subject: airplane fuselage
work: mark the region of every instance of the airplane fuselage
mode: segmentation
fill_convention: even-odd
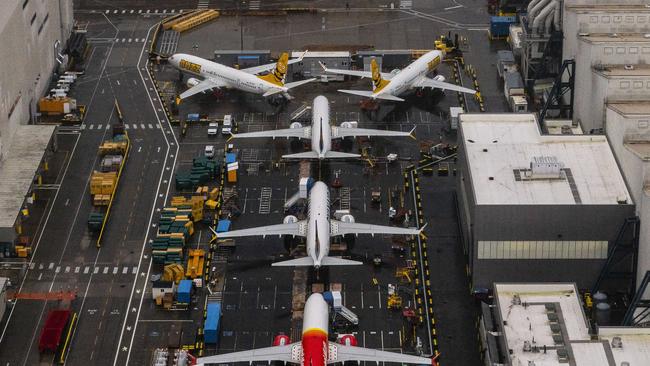
[[[306,238],[306,245],[307,253],[313,260],[315,268],[319,268],[324,257],[328,256],[330,244],[330,209],[329,190],[326,184],[320,181],[315,183],[310,192],[309,199],[309,212],[308,230]]]
[[[206,79],[210,79],[217,84],[223,85],[227,88],[237,89],[248,92],[258,94],[263,94],[272,89],[278,89],[278,86],[259,78],[255,75],[226,66],[212,61],[188,54],[175,54],[169,58],[169,62],[181,71]]]
[[[303,321],[302,344],[303,353],[302,366],[323,366],[327,365],[329,347],[328,346],[328,329],[329,307],[320,292],[310,295],[305,304]]]
[[[329,114],[330,108],[328,100],[323,96],[318,96],[313,100],[312,111],[311,144],[312,151],[317,152],[319,159],[323,159],[326,153],[331,150],[331,128],[329,122]]]
[[[437,50],[433,50],[423,55],[422,56],[395,75],[385,87],[375,94],[388,94],[397,96],[405,92],[413,87],[413,84],[433,70],[439,65],[443,58],[443,53]]]

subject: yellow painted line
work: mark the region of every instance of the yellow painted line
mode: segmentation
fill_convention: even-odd
[[[59,361],[61,362],[59,363],[64,363],[66,358],[68,347],[73,334],[76,328],[77,318],[77,313],[73,313],[72,319],[66,337],[62,350],[62,352]]]

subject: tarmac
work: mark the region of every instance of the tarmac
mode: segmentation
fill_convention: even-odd
[[[155,234],[158,211],[175,193],[173,172],[187,168],[209,143],[223,150],[225,136],[207,137],[206,125],[190,125],[184,137],[178,125],[170,125],[161,102],[187,87],[178,81],[178,73],[163,63],[152,68],[159,87],[170,94],[158,95],[146,66],[147,50],[152,39],[152,27],[162,16],[147,13],[145,1],[112,2],[111,8],[101,1],[77,0],[75,18],[87,26],[91,48],[85,73],[73,88],[79,104],[86,105],[88,112],[82,124],[60,136],[60,153],[50,180],[61,187],[41,207],[44,219],[37,226],[40,233],[24,279],[17,286],[22,292],[77,291],[77,299],[70,305],[80,316],[66,363],[70,365],[147,365],[155,348],[168,346],[171,332],[182,331],[180,344],[194,346],[203,317],[204,297],[196,297],[187,311],[163,311],[151,299],[150,278],[161,270],[151,262],[148,240]],[[507,105],[498,84],[494,54],[505,45],[491,46],[484,29],[488,18],[475,2],[451,1],[432,4],[415,1],[415,8],[386,10],[387,3],[368,1],[358,4],[373,11],[345,7],[345,2],[332,1],[323,12],[272,17],[224,17],[180,36],[176,50],[211,58],[215,49],[239,49],[242,33],[245,49],[299,50],[311,44],[369,44],[378,49],[431,49],[434,37],[452,30],[468,38],[464,61],[476,67],[487,111],[505,111]],[[288,256],[281,238],[237,238],[235,251],[221,252],[225,261],[219,264],[225,287],[219,295],[224,306],[218,345],[205,345],[205,355],[269,346],[277,333],[295,334],[291,310],[293,269],[270,267],[270,263]],[[318,95],[326,95],[331,102],[332,124],[357,120],[360,127],[408,131],[415,125],[418,142],[455,144],[456,134],[449,129],[448,110],[459,103],[455,93],[415,96],[396,108],[384,106],[381,120],[373,119],[359,110],[358,99],[337,93],[336,89],[368,89],[367,79],[325,84],[315,83],[291,93],[296,97],[279,113],[261,98],[232,91],[195,96],[181,104],[179,118],[193,112],[221,119],[225,113],[234,115],[239,132],[288,127],[289,114]],[[476,324],[478,309],[470,294],[457,219],[454,176],[419,176],[425,218],[433,309],[442,365],[478,365],[480,361]],[[359,236],[349,254],[353,259],[365,261],[362,267],[334,267],[322,275],[325,282],[343,284],[344,304],[360,317],[360,326],[341,329],[355,334],[361,346],[412,353],[401,314],[386,309],[387,284],[398,284],[394,270],[405,262],[401,254],[391,249],[392,238]],[[373,138],[369,143],[378,163],[373,169],[364,161],[338,161],[312,164],[312,176],[332,185],[336,174],[344,187],[330,191],[335,208],[348,208],[359,223],[388,224],[388,192],[404,188],[403,169],[419,160],[419,144],[410,139]],[[242,215],[233,222],[233,229],[280,223],[284,217],[283,202],[298,189],[298,163],[277,163],[283,153],[301,150],[294,142],[279,140],[238,140],[240,172],[236,190]],[[98,162],[96,147],[111,133],[107,126],[116,121],[112,103],[118,98],[133,146],[100,250],[86,228],[86,218],[92,207],[88,190],[89,177]],[[0,345],[0,363],[12,365],[52,364],[53,355],[38,355],[38,336],[48,309],[62,305],[51,301],[19,300],[5,317]],[[165,0],[157,3],[158,10],[195,8],[202,2]],[[190,246],[208,249],[210,235],[206,227],[200,226]],[[432,352],[424,327],[418,328],[425,354]],[[369,192],[379,187],[382,193],[381,205],[372,205]],[[334,145],[338,150],[354,152],[358,147],[354,141]],[[401,159],[391,164],[381,158],[395,152]],[[439,71],[449,79],[452,67],[444,63]],[[212,1],[210,7],[232,7],[233,3]],[[382,267],[372,266],[372,257],[382,255]],[[477,102],[468,97],[471,113],[479,110]],[[296,7],[310,2],[285,2]]]

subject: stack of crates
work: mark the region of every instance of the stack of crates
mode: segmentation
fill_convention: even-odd
[[[219,163],[204,156],[200,157],[194,158],[192,168],[190,172],[177,172],[175,177],[176,189],[179,190],[184,190],[193,189],[198,186],[206,183],[210,180],[216,179],[221,167]]]
[[[203,209],[205,198],[199,195],[195,195],[188,199],[183,196],[177,196],[173,197],[171,202],[171,206],[183,210],[190,210],[192,219],[193,222],[197,222],[203,219]],[[207,185],[206,187],[200,187],[197,191],[203,188],[207,189]]]
[[[109,202],[114,189],[117,178],[117,172],[102,172],[94,171],[91,177],[90,186],[90,192],[93,197],[93,204],[96,206],[106,206]]]
[[[154,262],[160,264],[181,263],[183,258],[183,249],[185,241],[183,235],[173,234],[168,234],[166,235],[160,235],[153,240],[152,247],[152,255]]]
[[[117,172],[119,169],[122,163],[123,157],[122,155],[105,155],[100,164],[100,170],[103,172]]]
[[[105,141],[99,148],[99,152],[102,157],[109,154],[122,155],[122,157],[125,153],[127,148],[127,143],[124,135],[116,135],[113,139],[113,141]]]
[[[194,232],[194,226],[191,219],[192,215],[192,209],[191,205],[182,205],[178,207],[168,207],[163,209],[158,227],[158,234],[152,243],[152,255],[155,263],[165,264],[176,263],[182,263],[184,256],[184,247],[189,238]]]

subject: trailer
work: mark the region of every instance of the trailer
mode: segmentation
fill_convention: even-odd
[[[44,351],[58,352],[65,330],[68,328],[72,313],[71,310],[62,310],[59,309],[55,310],[51,310],[48,314],[39,338],[39,352],[43,353]]]

